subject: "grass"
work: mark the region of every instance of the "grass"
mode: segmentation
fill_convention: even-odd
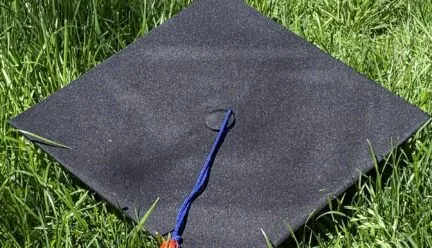
[[[114,211],[74,179],[46,155],[23,138],[5,122],[11,118],[37,103],[163,22],[189,4],[190,0],[112,0],[66,1],[54,0],[34,1],[0,0],[0,243],[0,247],[157,247],[157,241],[139,228],[146,223],[144,219],[137,225]],[[428,113],[432,113],[432,0],[320,0],[316,1],[298,0],[247,0],[258,10],[354,68]],[[432,127],[428,124],[402,148],[388,156],[383,166],[376,166],[375,176],[363,176],[357,184],[354,196],[342,204],[342,199],[332,202],[331,209],[319,217],[313,217],[302,233],[295,236],[298,247],[432,247]]]

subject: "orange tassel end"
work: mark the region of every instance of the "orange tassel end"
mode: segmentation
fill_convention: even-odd
[[[160,247],[161,248],[180,248],[180,247],[177,242],[178,241],[174,240],[170,239],[172,240],[163,241]]]

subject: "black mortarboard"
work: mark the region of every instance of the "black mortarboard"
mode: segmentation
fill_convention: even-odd
[[[239,0],[201,0],[196,3],[64,88],[11,121],[15,127],[67,145],[70,149],[36,143],[68,170],[113,205],[130,209],[126,212],[134,219],[136,208],[143,214],[159,196],[159,203],[147,223],[148,230],[166,233],[173,229],[179,207],[192,188],[216,133],[209,128],[218,123],[218,109],[232,108],[236,119],[218,153],[206,191],[192,206],[184,236],[184,247],[260,247],[264,245],[262,228],[275,243],[281,243],[289,234],[288,225],[295,229],[299,227],[313,210],[324,207],[328,198],[341,193],[356,181],[360,173],[370,170],[373,166],[369,146],[370,142],[379,160],[416,131],[428,118],[426,114],[257,12]]]

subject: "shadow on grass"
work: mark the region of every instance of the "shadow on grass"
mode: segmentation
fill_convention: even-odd
[[[361,181],[358,181],[350,187],[342,194],[329,201],[326,207],[320,211],[315,213],[311,216],[306,224],[300,227],[287,239],[277,247],[279,248],[304,247],[312,246],[313,247],[321,245],[318,238],[322,241],[328,241],[327,234],[337,234],[336,223],[342,224],[344,226],[348,226],[349,218],[353,216],[353,211],[346,207],[353,204],[360,188],[363,184],[368,183],[372,186],[374,190],[378,190],[382,189],[388,184],[395,169],[392,163],[391,157],[405,159],[398,159],[398,165],[396,169],[406,168],[409,163],[413,162],[412,154],[416,152],[415,141],[425,142],[427,135],[420,135],[403,143],[395,149],[371,170],[367,173],[361,176]],[[370,194],[367,190],[362,192],[363,197],[370,197]],[[375,183],[380,179],[381,183]],[[432,125],[427,124],[430,129]],[[355,232],[355,230],[348,230],[351,232]]]

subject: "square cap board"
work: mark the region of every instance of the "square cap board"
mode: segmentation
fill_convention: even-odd
[[[264,247],[262,228],[276,245],[289,237],[288,224],[295,229],[302,225],[311,212],[324,207],[328,198],[341,193],[356,181],[360,173],[370,170],[373,166],[368,141],[372,144],[377,156],[381,158],[414,133],[429,118],[426,114],[284,28],[238,0],[200,0],[148,34],[45,100],[16,117],[10,122],[16,127],[71,147],[66,149],[40,143],[36,144],[57,160],[69,171],[114,206],[127,209],[128,216],[135,218],[135,209],[140,209],[141,216],[159,196],[159,201],[146,226],[152,232],[166,233],[171,231],[175,223],[177,212],[185,197],[191,190],[216,133],[205,125],[210,111],[222,108],[233,108],[237,124],[232,127],[218,153],[207,189],[192,205],[182,247]]]

